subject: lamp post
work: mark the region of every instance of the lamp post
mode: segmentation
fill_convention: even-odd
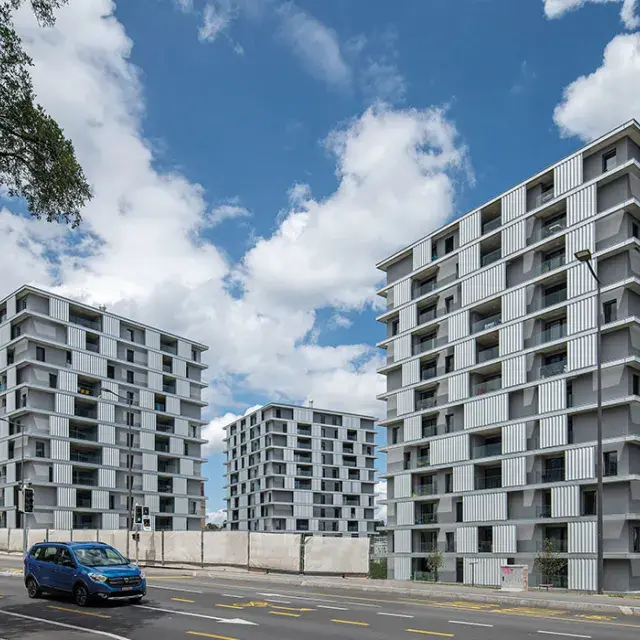
[[[128,491],[127,528],[127,538],[126,553],[129,558],[129,546],[130,544],[129,535],[133,528],[133,517],[132,513],[133,507],[133,489],[132,466],[132,445],[133,443],[132,424],[128,424],[128,450],[127,467],[128,473],[127,477]],[[131,408],[132,400],[128,397],[124,397],[109,389],[100,386],[100,398],[103,392],[109,393],[119,400],[124,400]]]
[[[596,456],[597,496],[597,594],[603,594],[604,572],[603,543],[603,483],[602,404],[602,377],[601,354],[601,283],[591,263],[592,255],[590,250],[585,249],[575,252],[575,258],[586,265],[597,284],[596,303],[597,334],[596,343],[597,387],[597,433]]]

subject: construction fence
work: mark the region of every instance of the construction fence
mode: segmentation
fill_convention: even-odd
[[[353,538],[327,537],[299,534],[201,530],[197,531],[164,531],[140,532],[138,543],[129,538],[129,556],[146,566],[163,566],[180,565],[241,567],[254,570],[323,575],[365,576],[369,573],[370,538]],[[105,542],[124,553],[127,548],[127,535],[132,536],[125,530],[87,530],[81,529],[65,530],[43,529],[28,531],[28,547],[38,542],[91,541]],[[23,532],[19,529],[0,529],[0,552],[21,554],[23,550]]]

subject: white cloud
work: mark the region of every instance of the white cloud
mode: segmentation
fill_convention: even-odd
[[[248,408],[245,413],[240,415],[228,412],[221,416],[213,418],[202,430],[202,439],[207,440],[207,444],[203,448],[203,455],[207,456],[216,453],[221,453],[224,449],[224,445],[223,440],[225,436],[224,427],[259,408],[262,405],[256,405]]]
[[[214,2],[210,2],[206,4],[204,9],[202,23],[199,30],[199,39],[204,42],[211,42],[215,41],[217,37],[229,27],[235,16],[233,6],[229,0],[217,0]]]
[[[375,507],[375,511],[374,515],[376,520],[382,520],[386,525],[387,519],[387,504],[380,504],[380,501],[387,499],[387,483],[385,479],[380,481],[376,482],[374,489]]]
[[[339,313],[335,313],[331,318],[329,322],[329,325],[334,328],[347,328],[352,325],[352,321],[348,317],[344,315]]]
[[[174,0],[178,8],[182,11],[186,13],[193,11],[193,0]]]
[[[209,222],[211,226],[215,226],[221,223],[221,222],[233,219],[249,217],[251,214],[247,209],[233,202],[222,204],[214,208],[209,215]]]
[[[211,523],[220,526],[227,520],[227,513],[226,509],[220,509],[213,512],[206,513],[206,519],[207,523]]]
[[[606,47],[602,65],[591,74],[580,77],[565,88],[562,100],[554,109],[554,120],[564,136],[576,135],[585,140],[593,139],[632,118],[640,119],[640,33],[617,35]]]
[[[395,63],[385,57],[378,59],[370,60],[362,71],[360,80],[365,97],[371,100],[377,99],[392,103],[401,103],[405,101],[407,87],[405,78],[399,71]]]
[[[276,9],[281,22],[280,34],[310,73],[331,85],[346,86],[351,82],[351,69],[343,58],[337,34],[323,23],[307,12],[300,8],[292,2],[287,2]]]
[[[629,29],[634,29],[640,26],[640,19],[637,14],[638,0],[543,0],[545,13],[547,17],[552,19],[561,17],[568,12],[578,9],[589,3],[599,4],[612,3],[621,3],[621,18],[625,26]]]

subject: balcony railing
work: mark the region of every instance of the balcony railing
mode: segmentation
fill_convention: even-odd
[[[566,288],[544,296],[542,302],[542,308],[545,308],[557,304],[561,302],[566,301],[567,297],[567,292]]]
[[[431,308],[423,311],[418,314],[418,325],[420,325],[430,321],[437,318],[437,312],[435,308]]]
[[[488,444],[475,446],[473,449],[473,458],[479,458],[495,456],[501,455],[502,451],[502,442]]]
[[[499,357],[499,347],[497,344],[496,346],[487,348],[482,350],[478,350],[477,357],[477,362],[479,363],[491,360]]]
[[[562,374],[566,372],[567,368],[567,360],[565,360],[554,362],[540,366],[540,379]]]
[[[552,258],[545,260],[536,268],[534,270],[535,275],[540,275],[554,270],[564,265],[565,263],[565,255],[559,255]]]
[[[542,472],[541,477],[542,484],[543,483],[560,482],[565,480],[565,468],[558,468],[557,469],[553,469]]]
[[[472,333],[476,333],[495,327],[499,326],[501,323],[501,314],[494,314],[492,316],[478,320],[472,323]]]
[[[561,220],[553,221],[552,223],[542,226],[540,234],[541,239],[548,237],[565,229],[566,227],[566,218]]]
[[[169,453],[170,449],[170,447],[169,443],[162,443],[156,442],[155,445],[155,450],[156,452]]]
[[[501,248],[498,248],[482,256],[481,257],[481,265],[482,267],[486,266],[495,262],[501,258]]]
[[[72,482],[74,485],[91,486],[97,486],[97,480],[95,477],[76,474],[73,474],[72,478]]]
[[[90,396],[98,396],[98,391],[92,387],[91,386],[83,385],[78,385],[77,392],[78,394]]]
[[[536,208],[541,206],[554,199],[554,190],[552,187],[551,189],[542,193],[536,197],[535,202]]]
[[[437,523],[438,521],[437,517],[437,513],[433,512],[423,512],[416,514],[415,523],[417,525],[421,525]]]
[[[163,392],[168,393],[175,394],[176,390],[175,385],[163,384],[162,388]]]
[[[481,476],[476,479],[476,490],[491,489],[496,489],[502,487],[502,480],[501,476]]]
[[[568,540],[565,538],[550,538],[542,541],[538,541],[536,544],[536,551],[541,552],[547,550],[547,543],[549,543],[554,553],[568,553]]]
[[[90,497],[88,498],[78,498],[76,501],[76,508],[83,508],[90,509],[92,505],[92,502]]]
[[[418,485],[415,489],[414,492],[417,496],[421,496],[436,495],[438,491],[437,490],[437,485],[436,481],[431,483]]]
[[[97,431],[93,430],[89,430],[73,428],[69,428],[69,438],[90,441],[97,441]]]
[[[422,427],[422,438],[426,438],[433,437],[437,435],[437,425],[427,425]]]
[[[549,504],[537,508],[536,513],[537,518],[551,518],[551,512],[552,514],[551,505]]]
[[[97,419],[97,411],[92,409],[76,406],[74,410],[74,415],[81,417],[92,419]]]
[[[492,551],[492,541],[490,540],[479,540],[478,543],[478,552],[481,553],[491,553]]]
[[[172,365],[170,364],[164,364],[163,362],[163,372],[170,373],[172,373]]]
[[[501,225],[501,217],[498,217],[491,220],[484,222],[482,226],[482,235],[488,234],[490,232],[500,227]]]
[[[172,493],[173,491],[173,485],[170,483],[166,484],[158,484],[158,492],[163,493]]]
[[[177,347],[174,345],[169,345],[161,342],[160,346],[160,350],[164,352],[169,353],[173,355],[177,355]]]
[[[99,331],[101,330],[101,323],[98,321],[94,321],[78,316],[70,314],[69,318],[69,322],[75,324],[89,328]]]
[[[415,553],[431,553],[438,549],[437,541],[419,540],[417,546],[413,551]]]
[[[421,380],[428,380],[437,377],[438,374],[437,367],[433,366],[434,367],[426,367],[421,369]]]
[[[437,288],[437,281],[435,278],[419,285],[415,285],[413,289],[413,298],[417,298],[422,296],[433,291]]]
[[[166,410],[166,404],[160,403],[155,403],[155,410],[158,411],[165,412]]]
[[[500,376],[499,378],[495,378],[483,382],[477,383],[473,385],[473,395],[481,395],[495,391],[496,391],[502,388],[502,380]]]
[[[443,337],[439,338],[432,338],[425,340],[421,342],[415,342],[413,345],[413,355],[417,355],[436,348],[443,345],[447,343],[448,339],[449,338]]]
[[[438,396],[432,396],[430,397],[425,397],[416,399],[416,410],[423,410],[431,408],[436,407],[438,403]]]
[[[100,451],[95,453],[72,450],[70,452],[70,460],[73,462],[87,463],[94,464],[101,464],[102,458]]]

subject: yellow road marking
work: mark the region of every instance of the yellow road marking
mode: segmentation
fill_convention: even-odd
[[[261,608],[268,607],[269,603],[265,601],[248,601],[250,602],[237,603],[239,607],[254,607]]]
[[[243,607],[235,605],[217,604],[214,606],[219,607],[233,609],[242,609]]]
[[[58,611],[67,612],[73,613],[86,616],[95,617],[105,619],[109,619],[112,617],[107,615],[89,612],[82,611],[74,609],[61,607],[52,606],[48,606],[49,609],[58,610]]]
[[[405,629],[405,631],[415,633],[427,635],[430,635],[442,637],[455,637],[454,634],[436,632],[432,631],[421,630],[415,629]]]
[[[364,626],[369,626],[369,624],[365,622],[351,621],[336,619],[331,619],[331,622],[351,625]]]
[[[195,601],[194,600],[179,598],[174,598],[176,597],[170,599],[177,602],[190,603],[195,603]]]
[[[280,606],[272,605],[271,608],[274,609],[286,611],[292,611],[303,612],[314,611],[314,609],[308,608],[295,608]]]
[[[201,632],[191,631],[187,631],[186,634],[196,636],[210,638],[218,640],[238,640],[234,638],[224,636],[205,633]]]
[[[286,612],[272,611],[267,612],[272,615],[278,615],[282,616],[295,617],[295,618],[300,617],[300,614],[288,613]]]

